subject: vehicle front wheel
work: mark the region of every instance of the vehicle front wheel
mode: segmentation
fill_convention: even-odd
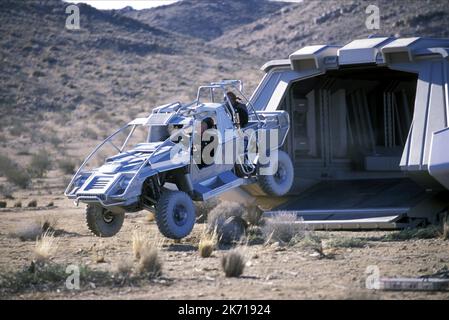
[[[119,232],[123,224],[125,216],[125,213],[114,213],[98,205],[94,205],[88,204],[86,211],[86,219],[87,225],[90,231],[95,235],[101,237],[111,237]]]
[[[196,219],[195,208],[192,200],[185,192],[166,190],[162,194],[156,206],[156,220],[159,230],[165,237],[173,239],[180,239],[189,235],[193,228]]]

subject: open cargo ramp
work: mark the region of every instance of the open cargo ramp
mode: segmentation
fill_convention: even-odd
[[[312,229],[352,230],[369,229],[393,229],[414,226],[424,222],[427,216],[444,209],[446,202],[437,200],[439,195],[429,192],[408,178],[398,178],[396,179],[381,179],[334,181],[323,181],[297,196],[291,196],[287,202],[269,211],[265,212],[264,216],[269,218],[281,213],[292,213],[297,215],[299,223],[304,223]]]

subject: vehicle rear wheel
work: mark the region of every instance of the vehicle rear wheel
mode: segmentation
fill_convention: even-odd
[[[162,194],[156,206],[156,220],[159,230],[165,237],[173,239],[180,239],[189,235],[193,228],[196,219],[195,208],[192,200],[185,192],[177,191],[165,190]]]
[[[276,173],[267,175],[265,174],[261,174],[259,167],[258,174],[258,183],[260,187],[267,195],[276,196],[282,196],[289,192],[293,184],[294,176],[294,170],[292,162],[290,158],[286,152],[278,150],[278,163]]]
[[[111,237],[119,232],[123,224],[125,216],[125,213],[114,213],[98,205],[94,205],[88,204],[86,211],[86,219],[87,225],[90,231],[95,235],[101,237]]]

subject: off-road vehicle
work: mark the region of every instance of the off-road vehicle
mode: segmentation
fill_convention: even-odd
[[[161,233],[168,238],[179,239],[187,236],[193,228],[196,218],[194,201],[204,201],[239,186],[258,183],[266,195],[281,196],[288,192],[293,182],[293,166],[288,155],[280,150],[289,130],[289,114],[285,111],[256,111],[242,91],[242,82],[237,80],[227,80],[199,87],[196,100],[188,104],[177,102],[154,108],[148,117],[133,120],[107,138],[91,152],[74,175],[65,192],[66,197],[87,204],[86,216],[89,229],[97,236],[108,237],[115,235],[120,230],[127,212],[136,212],[143,209],[154,210],[157,224]],[[244,127],[240,126],[239,116],[235,111],[228,96],[229,90],[245,100],[249,121]],[[112,148],[115,154],[105,158],[104,153],[107,148]],[[101,159],[102,165],[95,164],[94,158]]]

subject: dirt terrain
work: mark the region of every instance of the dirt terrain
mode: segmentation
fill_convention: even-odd
[[[7,275],[31,275],[20,270],[33,269],[35,239],[22,241],[16,235],[44,217],[57,220],[56,230],[57,250],[51,256],[49,264],[64,267],[71,264],[86,266],[111,278],[120,264],[128,261],[135,266],[132,244],[133,233],[136,228],[159,240],[160,236],[154,221],[149,221],[147,213],[128,214],[121,232],[115,237],[102,239],[92,236],[85,225],[84,206],[76,207],[62,193],[75,168],[100,140],[137,116],[146,116],[154,106],[175,101],[188,102],[195,96],[197,85],[228,78],[242,79],[249,96],[263,75],[258,69],[268,59],[285,57],[302,46],[323,43],[346,43],[358,37],[366,37],[374,32],[364,29],[366,1],[305,1],[299,4],[267,3],[255,16],[245,0],[188,2],[192,8],[187,13],[182,2],[142,12],[102,11],[81,4],[81,31],[65,30],[66,4],[58,0],[34,1],[3,0],[0,5],[0,204],[5,203],[5,209],[0,205],[0,280]],[[20,289],[0,281],[0,298],[15,299],[334,299],[449,299],[449,292],[384,292],[365,289],[366,268],[373,265],[379,267],[380,275],[389,277],[404,276],[416,277],[435,273],[449,266],[449,242],[437,236],[409,236],[401,238],[396,231],[356,232],[317,232],[313,234],[322,241],[322,251],[298,244],[285,245],[256,241],[239,246],[246,259],[246,266],[240,278],[225,278],[220,259],[229,252],[229,248],[218,249],[208,258],[200,258],[198,247],[205,225],[197,224],[192,235],[178,243],[168,239],[163,242],[159,251],[163,274],[158,278],[120,282],[81,278],[81,290],[69,291],[59,277],[48,285],[39,285],[16,277],[14,281],[22,281]],[[445,1],[382,1],[376,1],[381,10],[382,24],[378,33],[385,35],[448,37],[448,7]],[[194,23],[199,11],[211,21],[206,33]],[[234,14],[229,20],[221,20],[223,12]],[[37,207],[26,207],[33,199],[37,200]]]
[[[418,299],[449,299],[449,292],[384,292],[365,289],[366,268],[371,265],[378,266],[381,277],[409,276],[414,277],[434,273],[449,265],[449,242],[439,238],[396,241],[384,241],[385,237],[396,233],[392,231],[360,232],[315,232],[323,241],[323,255],[296,245],[284,246],[277,244],[257,244],[240,246],[247,261],[242,277],[226,279],[221,268],[220,259],[228,249],[215,250],[210,258],[201,258],[198,253],[198,241],[205,225],[197,224],[192,235],[178,243],[165,239],[160,250],[160,258],[163,264],[162,276],[136,285],[119,285],[105,286],[100,283],[81,281],[81,290],[66,290],[63,282],[56,284],[56,288],[34,288],[30,285],[27,289],[12,293],[6,287],[0,288],[0,296],[9,299]],[[22,241],[12,236],[15,231],[25,227],[44,216],[57,218],[57,250],[51,258],[51,263],[62,265],[74,264],[88,266],[94,270],[114,271],[122,261],[133,261],[132,242],[132,231],[137,228],[161,240],[155,222],[148,220],[145,212],[127,215],[122,231],[117,236],[110,238],[96,238],[90,234],[84,222],[84,206],[76,207],[62,196],[62,184],[60,174],[54,169],[39,185],[25,192],[14,193],[15,200],[7,200],[7,208],[0,209],[1,220],[0,229],[0,274],[28,267],[33,259],[34,241]],[[15,202],[22,201],[24,207],[31,198],[39,201],[36,208],[11,208]],[[347,245],[326,247],[333,240]],[[364,242],[348,241],[349,237]],[[98,259],[98,255],[102,255],[105,259]],[[54,206],[46,207],[52,201]]]

